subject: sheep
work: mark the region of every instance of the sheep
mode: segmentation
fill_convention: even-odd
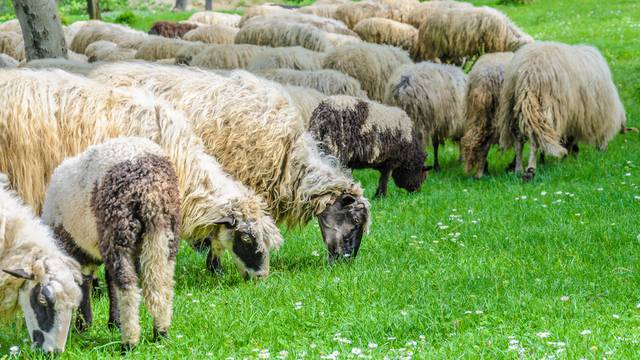
[[[18,61],[23,61],[26,57],[24,45],[24,41],[21,33],[8,31],[6,32],[0,32],[0,53],[10,56]]]
[[[175,58],[178,53],[183,47],[193,45],[191,42],[179,39],[173,39],[154,35],[150,35],[145,41],[141,43],[135,55],[135,59],[140,59],[148,61],[152,61],[170,58]]]
[[[18,66],[18,61],[14,59],[10,56],[5,54],[0,53],[0,68],[14,68]]]
[[[341,4],[317,4],[317,1],[315,4],[299,8],[296,12],[302,14],[310,14],[322,17],[331,18],[336,19],[336,13],[337,9]]]
[[[112,42],[101,40],[92,43],[85,49],[85,54],[88,58],[88,63],[99,62],[111,62],[131,60],[135,58],[136,50],[123,48]]]
[[[223,13],[210,11],[195,12],[189,19],[189,21],[210,25],[222,25],[230,27],[238,28],[241,17],[240,15]]]
[[[359,82],[349,76],[334,70],[315,70],[303,71],[288,69],[273,69],[271,70],[265,70],[257,72],[257,75],[282,84],[306,87],[314,89],[326,95],[349,95],[362,98],[367,98],[367,94],[362,90]]]
[[[424,146],[432,145],[434,153],[434,159],[433,170],[439,171],[438,147],[448,138],[458,140],[463,136],[464,126],[463,107],[466,82],[466,76],[462,70],[454,66],[424,62],[401,67],[392,74],[387,85],[385,104],[399,107],[405,111],[413,121]]]
[[[360,44],[350,44],[339,47],[328,53],[325,59],[323,68],[331,69],[340,71],[358,80],[370,98],[379,102],[384,102],[385,88],[389,78],[396,69],[403,65],[412,63],[407,52],[391,46],[365,43]]]
[[[291,98],[293,104],[297,107],[301,114],[304,121],[304,128],[308,129],[309,125],[309,121],[313,112],[323,100],[328,96],[312,88],[295,86],[288,85],[284,87]]]
[[[138,344],[140,336],[139,313],[140,293],[139,282],[148,309],[154,321],[154,336],[166,337],[171,321],[175,263],[179,242],[180,214],[180,199],[177,176],[170,160],[156,143],[144,138],[124,137],[109,140],[101,144],[91,146],[79,155],[65,160],[54,170],[45,199],[42,216],[43,221],[53,229],[57,240],[61,247],[81,265],[83,276],[82,301],[76,323],[78,329],[83,330],[92,321],[91,294],[93,279],[99,266],[104,262],[111,306],[119,308],[121,323],[123,350],[131,349]]]
[[[322,52],[327,51],[331,46],[325,35],[326,33],[310,25],[305,24],[281,22],[276,20],[268,21],[251,22],[240,29],[235,39],[235,44],[249,44],[276,47],[295,46],[301,46],[310,50]]]
[[[181,39],[188,32],[198,27],[199,26],[192,23],[183,23],[168,21],[156,21],[152,26],[148,33],[150,35],[155,35],[164,37],[169,38],[176,38]]]
[[[201,42],[211,44],[233,44],[236,36],[239,30],[238,28],[231,27],[223,25],[202,25],[186,33],[183,38],[185,40],[195,42]]]
[[[343,22],[333,19],[325,18],[313,15],[296,13],[289,14],[260,16],[253,17],[242,26],[245,27],[256,22],[264,22],[289,23],[293,23],[310,25],[320,30],[330,33],[353,36],[356,35],[354,31],[350,30]]]
[[[337,34],[331,33],[327,33],[325,36],[327,40],[334,48],[345,45],[350,44],[358,44],[363,42],[356,34],[356,36]]]
[[[187,47],[186,52],[180,51],[176,56],[176,63],[181,64],[187,63],[192,66],[213,69],[242,69],[246,68],[253,57],[267,48],[255,45],[243,44],[235,45],[209,45],[199,50],[201,51],[194,50],[191,46]],[[189,52],[194,52],[197,54],[192,57],[191,61],[187,61]]]
[[[479,58],[469,73],[466,87],[464,112],[465,124],[465,133],[460,142],[460,154],[464,161],[464,169],[467,174],[476,169],[476,178],[481,178],[488,167],[487,162],[487,155],[491,146],[498,143],[499,137],[495,119],[501,90],[503,85],[505,68],[513,57],[513,53],[507,52],[486,54]]]
[[[417,61],[428,60],[438,60],[442,62],[460,64],[467,58],[479,55],[483,53],[514,51],[523,45],[533,42],[532,38],[521,30],[505,15],[499,11],[489,7],[458,7],[456,8],[435,8],[426,15],[419,29],[418,39],[412,53],[413,58]]]
[[[354,27],[354,31],[365,41],[374,43],[390,45],[398,47],[408,51],[412,50],[418,36],[418,29],[410,25],[387,19],[381,18],[369,18],[361,21]]]
[[[16,193],[10,190],[6,175],[0,173],[0,270],[0,322],[9,322],[13,320],[20,309],[24,315],[29,335],[34,347],[40,348],[46,352],[64,352],[73,312],[79,305],[81,298],[80,284],[81,278],[79,264],[62,252],[56,245],[53,235],[48,227],[35,217],[31,209],[23,203]]]
[[[12,19],[0,24],[0,32],[21,32],[21,26],[18,19]]]
[[[405,15],[404,22],[413,26],[418,29],[419,29],[427,16],[433,11],[437,11],[441,9],[464,8],[473,8],[472,4],[464,2],[447,0],[441,0],[437,1],[429,1],[423,2],[410,9]]]
[[[38,59],[29,61],[25,63],[20,64],[19,67],[23,68],[40,69],[58,69],[63,70],[67,72],[76,74],[81,75],[85,75],[95,68],[96,64],[92,64],[65,59],[57,58],[52,59]]]
[[[557,157],[565,156],[568,151],[577,153],[577,142],[584,142],[595,145],[599,150],[605,150],[610,140],[626,125],[626,115],[606,61],[595,47],[580,45],[574,46],[553,42],[541,42],[526,45],[519,50],[506,68],[503,88],[500,96],[497,120],[500,136],[500,144],[503,149],[514,147],[516,152],[515,171],[523,172],[522,155],[523,142],[529,140],[529,159],[526,171],[523,175],[523,181],[532,181],[535,175],[537,151]]]
[[[254,239],[255,251],[249,252],[244,248],[230,249],[241,273],[246,277],[264,277],[268,275],[269,253],[260,249],[276,249],[283,240],[263,198],[228,175],[214,158],[206,154],[202,141],[195,133],[183,114],[147,92],[133,89],[119,89],[62,71],[37,71],[22,69],[0,71],[0,90],[4,95],[0,100],[0,147],[7,150],[0,152],[0,170],[10,173],[13,186],[39,212],[52,170],[67,157],[76,155],[92,144],[98,144],[115,137],[132,136],[145,137],[159,144],[171,160],[178,177],[181,200],[181,238],[191,242],[210,236],[215,240],[215,251],[224,251],[224,239],[249,236]],[[109,323],[117,324],[117,312],[112,312]],[[23,141],[23,139],[38,139],[38,141]]]
[[[258,16],[263,16],[267,15],[271,16],[276,15],[285,15],[295,13],[293,10],[279,7],[275,6],[271,6],[267,4],[260,5],[252,6],[245,9],[244,13],[239,22],[238,25],[241,28],[251,19]]]
[[[325,98],[313,112],[309,124],[309,131],[321,144],[321,148],[328,153],[337,157],[341,163],[353,169],[370,168],[377,169],[381,174],[375,197],[386,196],[388,179],[392,176],[396,185],[410,192],[417,191],[426,177],[427,169],[424,165],[426,157],[422,144],[414,129],[412,121],[403,110],[383,105],[375,102],[342,95]]]
[[[247,66],[247,70],[254,72],[263,70],[284,68],[298,70],[321,70],[324,57],[323,53],[316,52],[300,47],[282,47],[280,48],[267,49],[251,58]]]
[[[125,26],[114,24],[99,23],[91,25],[86,25],[79,29],[68,48],[78,53],[85,53],[86,47],[92,43],[101,40],[110,41],[117,44],[123,48],[137,49],[150,36],[143,32],[131,29]]]
[[[364,19],[375,17],[381,17],[385,18],[388,17],[388,6],[380,3],[368,1],[361,1],[339,5],[335,11],[335,18],[346,24],[348,28],[353,29],[357,23]]]
[[[245,71],[235,71],[225,76],[202,70],[182,67],[166,67],[150,64],[105,64],[89,75],[100,82],[123,87],[144,87],[185,113],[193,125],[195,132],[202,138],[208,153],[216,157],[227,171],[266,199],[271,213],[277,221],[293,226],[306,223],[314,216],[318,216],[323,237],[331,259],[356,255],[369,222],[368,202],[363,196],[362,189],[337,163],[319,152],[316,143],[304,129],[303,118],[281,86],[258,78]]]

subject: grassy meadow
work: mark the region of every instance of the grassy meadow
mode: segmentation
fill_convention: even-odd
[[[205,256],[183,245],[178,256],[175,310],[168,340],[152,343],[152,323],[144,310],[142,342],[138,348],[126,356],[132,359],[318,358],[427,359],[477,358],[498,359],[603,359],[640,359],[640,211],[640,135],[633,133],[618,136],[604,153],[583,145],[578,158],[552,159],[538,169],[535,181],[525,185],[517,176],[503,172],[514,154],[491,150],[489,177],[477,181],[463,175],[456,147],[450,143],[442,153],[443,172],[429,175],[420,193],[410,194],[391,185],[388,198],[371,201],[373,221],[370,234],[365,238],[357,260],[328,266],[318,226],[314,221],[303,229],[283,230],[286,240],[282,249],[272,255],[272,275],[263,282],[244,282],[228,256],[224,258],[225,276],[211,276],[204,267]],[[538,0],[526,6],[497,6],[536,39],[597,45],[609,62],[626,107],[630,126],[640,127],[640,3],[636,0]],[[120,357],[119,332],[107,330],[107,297],[94,297],[95,325],[83,335],[73,331],[62,359],[96,359]],[[0,330],[0,359],[11,358],[9,347],[19,345],[19,357],[35,357],[28,347],[26,327],[1,325]],[[354,176],[363,183],[368,196],[374,196],[378,174],[373,171],[357,171]],[[476,0],[476,4],[496,6],[497,0]],[[139,27],[146,30],[151,22],[141,20]]]

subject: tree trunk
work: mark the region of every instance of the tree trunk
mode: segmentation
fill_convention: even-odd
[[[67,49],[60,19],[57,12],[55,0],[13,0],[15,12],[21,26],[24,39],[25,49],[27,60],[50,58],[67,58]]]
[[[175,3],[173,10],[174,11],[185,11],[187,6],[187,0],[176,0]]]
[[[90,20],[91,19],[99,20],[100,18],[99,0],[87,0],[87,7]]]
[[[209,11],[213,10],[213,0],[205,0],[205,10]]]

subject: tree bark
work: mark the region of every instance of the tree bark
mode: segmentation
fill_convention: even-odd
[[[67,58],[67,49],[60,19],[57,12],[55,0],[13,0],[14,8],[22,30],[24,41],[27,60],[50,58]]]
[[[213,10],[213,0],[205,0],[205,10],[209,11]]]
[[[176,0],[175,3],[173,10],[174,11],[185,11],[187,6],[187,0]]]
[[[99,20],[101,17],[100,18],[99,0],[87,0],[87,7],[90,20],[91,19]]]

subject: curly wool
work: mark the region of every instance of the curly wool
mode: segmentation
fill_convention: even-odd
[[[406,51],[391,46],[366,43],[359,44],[350,44],[339,47],[327,54],[324,63],[324,68],[336,70],[348,75],[359,81],[362,87],[367,93],[370,98],[380,102],[384,101],[386,85],[392,73],[398,68],[403,65],[412,63]]]
[[[135,58],[136,50],[123,48],[112,42],[101,40],[88,45],[85,51],[85,54],[88,58],[88,63],[99,62],[113,62],[131,60]]]
[[[195,42],[200,42],[210,44],[233,44],[239,29],[234,27],[230,27],[225,25],[202,25],[186,33],[183,38],[185,40]]]
[[[323,52],[332,47],[325,35],[326,33],[310,25],[297,23],[283,22],[276,20],[270,20],[268,21],[252,21],[243,26],[236,36],[235,41],[236,44],[249,44],[276,47],[299,46],[315,51]]]
[[[367,94],[362,89],[358,80],[352,78],[344,74],[334,70],[312,70],[304,71],[288,69],[275,69],[271,70],[258,71],[257,75],[282,84],[312,88],[326,95],[349,95],[362,98],[367,98]]]
[[[188,20],[194,22],[210,25],[221,25],[231,27],[238,28],[241,17],[240,15],[223,13],[211,11],[203,11],[194,13]]]
[[[300,47],[283,47],[279,48],[267,49],[253,57],[248,63],[247,70],[254,72],[264,70],[283,68],[297,70],[318,70],[322,68],[322,64],[324,57],[324,53],[316,52]]]
[[[267,199],[272,215],[279,221],[283,221],[291,226],[308,222],[311,217],[323,211],[328,204],[333,204],[340,195],[346,193],[361,198],[363,190],[340,167],[318,153],[314,140],[305,138],[302,117],[282,87],[274,83],[263,80],[243,71],[235,71],[225,76],[190,68],[164,67],[147,64],[108,64],[91,76],[100,81],[123,87],[142,86],[165,99],[187,115],[194,127],[195,132],[202,138],[209,154],[216,156],[226,170]]]
[[[519,29],[508,17],[499,11],[489,7],[458,7],[450,8],[443,7],[432,9],[425,17],[419,29],[418,39],[412,54],[415,61],[428,60],[439,60],[446,63],[462,63],[465,58],[485,53],[515,51],[523,45],[533,42],[532,38]]]
[[[81,278],[79,264],[65,254],[55,245],[55,241],[49,228],[40,221],[24,203],[15,192],[9,190],[7,177],[0,172],[0,269],[24,269],[34,274],[37,281],[41,281],[45,276],[50,280],[54,280],[64,288],[56,297],[56,307],[63,308],[77,307],[80,301],[80,290],[76,280]],[[0,270],[0,323],[12,321],[19,309],[19,291],[25,280],[17,278]]]
[[[466,87],[464,113],[465,123],[465,134],[460,141],[460,152],[463,159],[465,172],[469,173],[475,169],[477,170],[477,177],[481,177],[483,174],[488,152],[491,146],[498,143],[499,135],[495,120],[498,107],[500,94],[504,80],[505,68],[513,58],[512,52],[486,54],[478,59],[469,73]]]
[[[247,67],[251,59],[255,56],[268,48],[256,45],[242,44],[234,44],[232,45],[208,45],[197,50],[193,46],[189,46],[185,49],[177,54],[176,59],[176,63],[184,63],[188,61],[188,57],[192,55],[192,59],[188,64],[192,66],[210,69],[220,69],[224,70],[239,69],[243,69]]]
[[[410,25],[387,19],[381,18],[369,18],[361,21],[354,27],[354,31],[359,35],[362,40],[373,43],[391,45],[409,51],[414,47],[418,36],[418,29]]]
[[[453,66],[423,62],[418,64],[406,65],[400,68],[390,77],[386,92],[386,103],[403,109],[413,121],[425,147],[431,143],[432,137],[442,141],[447,138],[460,138],[463,134],[464,125],[463,110],[464,94],[466,83],[466,77],[462,70]]]
[[[8,55],[0,53],[0,68],[14,68],[18,66],[18,61]]]
[[[500,132],[500,144],[503,149],[512,147],[516,142],[528,140],[534,142],[545,153],[558,157],[565,155],[568,151],[562,145],[563,140],[569,139],[594,145],[601,149],[606,149],[608,143],[620,130],[626,122],[626,114],[606,61],[595,47],[580,45],[574,46],[553,42],[537,42],[523,47],[516,54],[506,69],[503,89],[501,93],[497,120]]]
[[[257,224],[258,230],[269,229],[263,236],[274,244],[281,242],[281,236],[267,212],[264,200],[229,176],[215,159],[206,154],[201,140],[196,136],[184,115],[146,92],[130,89],[118,89],[103,85],[108,81],[97,82],[60,71],[37,71],[21,69],[0,72],[0,90],[7,95],[0,100],[0,147],[11,150],[0,152],[0,171],[7,171],[11,176],[12,184],[35,210],[40,212],[45,191],[53,169],[67,157],[78,154],[90,145],[102,142],[107,139],[124,136],[138,136],[147,138],[159,144],[172,162],[176,170],[182,203],[181,207],[182,239],[199,240],[207,236],[220,226],[216,222],[236,212],[236,204],[247,201],[257,204],[262,211],[258,213],[243,214],[237,221]],[[39,142],[23,142],[18,139],[38,138]],[[10,106],[13,102],[25,105],[20,107]]]

